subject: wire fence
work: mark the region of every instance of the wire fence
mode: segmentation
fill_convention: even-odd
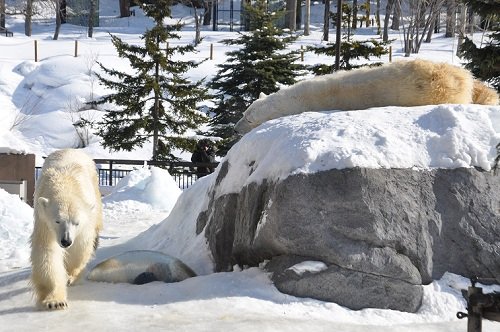
[[[118,56],[117,52],[109,40],[36,40],[27,40],[20,42],[16,39],[0,37],[0,60],[32,60],[36,62],[55,56],[71,56],[78,57],[90,55],[98,55],[99,57]],[[218,45],[217,43],[201,43],[196,48],[197,52],[190,55],[193,60],[214,60],[217,58],[221,59],[223,54],[227,51],[227,46]],[[189,44],[185,41],[170,41],[165,46],[166,49],[171,45],[184,45]],[[136,39],[129,40],[124,40],[128,43],[134,45],[142,45],[143,41]]]
[[[16,61],[23,60],[39,62],[52,57],[60,56],[87,57],[91,59],[95,58],[118,57],[117,52],[110,40],[77,39],[43,40],[31,39],[20,42],[16,39],[0,37],[0,60],[11,60]],[[196,52],[189,54],[191,60],[199,61],[212,60],[219,62],[223,61],[226,57],[226,52],[238,48],[233,45],[224,45],[218,42],[212,43],[203,42],[196,46]],[[172,40],[165,44],[165,50],[171,46],[183,46],[191,43],[186,40]],[[129,44],[139,46],[144,44],[143,40],[134,37],[129,39],[123,37],[123,40]],[[290,49],[297,49],[300,53],[300,59],[303,63],[306,51],[303,46],[293,45]],[[186,56],[176,54],[175,56],[182,58]]]

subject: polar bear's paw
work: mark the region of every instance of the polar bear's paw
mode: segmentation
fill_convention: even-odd
[[[40,305],[40,309],[45,310],[63,310],[68,308],[68,304],[67,304],[66,300],[56,299],[48,299],[43,301],[42,301]]]

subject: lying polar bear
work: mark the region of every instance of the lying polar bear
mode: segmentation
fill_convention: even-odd
[[[361,69],[330,74],[302,81],[268,96],[263,95],[251,104],[235,126],[235,131],[242,135],[264,122],[278,117],[310,111],[345,110],[359,110],[373,107],[394,106],[416,106],[434,104],[471,104],[497,105],[499,101],[498,93],[479,81],[475,80],[470,72],[462,68],[444,63],[436,63],[424,60],[401,61],[374,68]]]

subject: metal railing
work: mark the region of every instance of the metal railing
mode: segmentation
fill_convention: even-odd
[[[210,173],[217,167],[218,163],[204,163],[182,162],[155,161],[137,160],[110,159],[93,159],[97,167],[99,182],[99,186],[114,186],[123,178],[136,168],[132,167],[146,165],[159,167],[167,170],[181,189],[185,189],[194,183],[197,179]],[[41,167],[36,167],[35,172],[35,179],[38,179],[41,173]]]

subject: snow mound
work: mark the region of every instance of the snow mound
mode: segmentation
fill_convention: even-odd
[[[120,180],[115,189],[107,196],[103,198],[103,203],[107,205],[122,204],[129,205],[131,200],[148,205],[147,208],[151,208],[168,211],[172,209],[181,193],[182,192],[175,181],[166,170],[155,167],[148,168],[144,167],[130,172],[127,176]]]
[[[0,188],[0,272],[6,271],[15,268],[29,265],[29,239],[33,229],[33,209],[27,204],[20,200],[19,196],[10,194]]]

